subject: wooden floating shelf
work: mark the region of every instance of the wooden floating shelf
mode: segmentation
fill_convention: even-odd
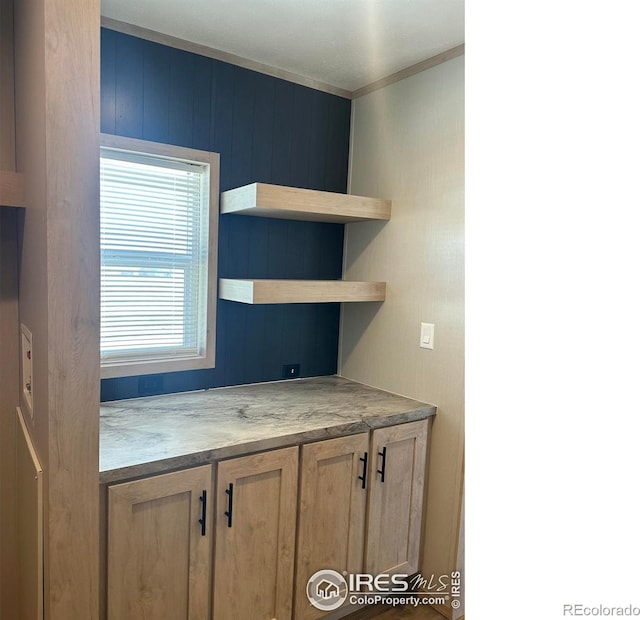
[[[9,171],[0,171],[0,207],[4,206],[13,207],[25,207],[24,192],[24,184],[22,174]]]
[[[371,282],[332,280],[277,280],[255,279],[228,279],[220,278],[219,295],[220,299],[249,304],[302,303],[357,302],[385,301],[386,282]]]
[[[391,201],[352,195],[296,188],[262,183],[254,183],[249,185],[226,191],[221,193],[221,214],[228,213],[285,219],[339,223],[358,222],[374,220],[390,220]]]

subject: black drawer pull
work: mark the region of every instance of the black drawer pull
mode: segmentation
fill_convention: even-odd
[[[229,483],[229,488],[225,492],[228,496],[228,511],[225,511],[224,514],[227,518],[227,524],[229,528],[232,527],[233,503],[233,483]]]
[[[382,452],[378,452],[378,455],[382,457],[382,464],[381,469],[378,469],[377,472],[381,477],[381,482],[383,483],[385,478],[386,464],[386,460],[387,446],[383,447]]]
[[[207,494],[206,490],[202,490],[202,494],[199,498],[202,505],[201,508],[201,519],[198,521],[201,525],[201,535],[204,536],[206,535],[206,521],[207,499]]]
[[[368,458],[368,452],[364,452],[364,456],[359,459],[363,464],[363,471],[362,476],[358,476],[357,478],[362,481],[361,489],[366,489],[367,468]]]

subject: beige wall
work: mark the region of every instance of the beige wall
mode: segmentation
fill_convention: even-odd
[[[456,567],[463,468],[464,362],[464,55],[357,99],[353,104],[350,180],[350,193],[393,199],[392,214],[389,223],[347,224],[345,243],[345,279],[387,281],[387,300],[381,304],[344,304],[340,344],[340,375],[439,406],[433,429],[422,567],[423,574],[446,573]],[[420,322],[435,323],[434,350],[419,348]]]
[[[95,0],[21,0],[14,5],[15,89],[16,107],[16,170],[24,174],[25,190],[24,220],[19,229],[19,318],[33,333],[33,420],[26,416],[45,477],[45,616],[50,620],[97,619],[98,597],[98,519],[99,303],[98,206],[99,100],[99,2]]]

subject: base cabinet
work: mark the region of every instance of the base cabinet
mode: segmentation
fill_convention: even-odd
[[[304,445],[301,449],[301,465],[296,563],[295,620],[313,620],[326,614],[310,604],[306,593],[307,581],[317,571],[327,569],[352,573],[362,572],[365,536],[367,457],[369,433],[355,435]]]
[[[213,466],[208,465],[108,487],[107,620],[315,620],[326,615],[309,603],[306,589],[309,578],[319,570],[330,569],[343,573],[413,573],[418,571],[429,420],[422,420],[368,432],[221,461],[216,466],[214,499],[212,495]]]
[[[368,510],[367,540],[365,556],[365,572],[373,574],[387,573],[391,574],[402,573],[411,574],[418,571],[423,505],[428,427],[429,422],[425,420],[376,430],[372,434],[371,450],[373,455]]]
[[[429,422],[425,420],[377,430],[372,432],[309,444],[302,446],[296,570],[295,620],[314,620],[326,615],[309,603],[306,590],[308,580],[317,570],[330,569],[338,572],[379,574],[416,573],[419,567],[419,550],[422,519],[427,443]]]
[[[109,620],[208,620],[210,607],[211,519],[206,513],[205,498],[211,498],[212,469],[210,465],[111,486],[108,492],[108,584],[107,615]]]
[[[290,620],[292,612],[292,602],[298,472],[298,446],[220,462],[218,466],[217,484],[216,537],[215,544],[213,612],[213,620]]]

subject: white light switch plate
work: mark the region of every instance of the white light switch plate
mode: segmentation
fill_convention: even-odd
[[[433,349],[434,331],[434,324],[425,323],[421,323],[420,340],[420,347],[422,348]]]

